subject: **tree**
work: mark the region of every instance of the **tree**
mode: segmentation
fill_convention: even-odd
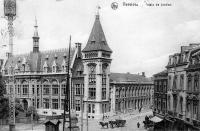
[[[0,97],[0,118],[5,119],[9,117],[9,101],[8,97]],[[22,113],[24,111],[21,104],[20,103],[19,99],[16,98],[15,101],[15,116],[17,116],[21,110]]]
[[[0,97],[1,97],[5,96],[3,95],[6,94],[5,83],[4,83],[2,75],[0,73]]]
[[[5,84],[3,78],[1,74],[0,75],[0,117],[1,119],[5,119],[9,117],[9,99],[6,95],[5,97],[6,91]],[[24,111],[21,104],[20,105],[20,101],[17,97],[15,100],[15,116],[16,116],[18,115],[20,111]]]
[[[39,120],[39,116],[35,107],[33,106],[29,106],[31,107],[28,107],[26,114],[26,116],[30,117],[31,115],[32,113],[33,115],[33,120],[39,121],[37,120]]]

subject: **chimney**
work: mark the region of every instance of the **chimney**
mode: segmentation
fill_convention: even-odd
[[[145,77],[145,72],[142,72],[142,76]]]
[[[77,54],[77,58],[81,58],[82,57],[81,50],[81,43],[75,43],[76,47],[78,50]]]

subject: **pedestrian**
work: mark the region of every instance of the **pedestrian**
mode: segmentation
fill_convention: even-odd
[[[140,127],[140,123],[138,121],[137,126],[139,129]]]

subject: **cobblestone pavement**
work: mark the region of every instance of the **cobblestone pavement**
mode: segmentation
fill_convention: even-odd
[[[146,115],[152,115],[152,111],[150,110],[146,110],[144,111],[140,112],[142,113],[135,112],[124,114],[119,115],[108,118],[110,119],[105,119],[105,121],[110,121],[108,120],[116,119],[120,117],[122,119],[126,119],[126,125],[125,127],[115,128],[111,128],[105,129],[107,128],[103,128],[99,125],[99,121],[102,121],[100,120],[89,120],[89,131],[147,131],[144,128],[142,121],[143,121]],[[32,129],[32,125],[30,124],[26,124],[18,123],[20,124],[16,124],[16,131],[41,131],[45,131],[45,127],[43,123],[38,124],[34,124],[33,126],[33,130]],[[9,131],[8,125],[6,126],[0,126],[0,131]],[[84,128],[83,126],[84,131],[86,131],[86,120],[84,120]],[[137,128],[137,122],[140,122],[140,128]],[[62,122],[60,125],[60,131],[62,131]],[[80,126],[80,122],[79,121],[78,126]]]

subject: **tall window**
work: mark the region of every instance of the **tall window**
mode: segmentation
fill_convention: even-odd
[[[61,109],[64,110],[64,99],[61,99]]]
[[[102,98],[103,100],[106,99],[106,88],[102,88]]]
[[[24,81],[22,84],[22,91],[23,95],[28,95],[28,85],[29,87],[28,82]]]
[[[180,77],[180,89],[182,90],[184,87],[184,74],[181,74]]]
[[[193,100],[193,118],[197,120],[198,112],[198,101],[197,100]]]
[[[171,76],[169,76],[168,81],[169,89],[171,89]]]
[[[188,118],[191,112],[190,111],[190,102],[191,101],[187,100],[186,105],[186,112]]]
[[[43,95],[49,95],[50,94],[49,87],[50,89],[50,85],[42,85],[44,86],[43,89]]]
[[[81,109],[80,104],[80,100],[76,100],[75,103],[76,101],[76,111],[80,111],[80,107]]]
[[[192,87],[192,84],[191,75],[188,75],[188,81],[187,79],[188,83],[187,81],[188,85],[188,88],[187,89],[191,91]]]
[[[66,81],[63,81],[61,84],[61,94],[63,97],[66,93]]]
[[[180,97],[180,113],[183,114],[183,99],[184,98]]]
[[[80,84],[75,84],[75,95],[80,95],[81,93],[81,91]]]
[[[45,109],[49,109],[49,99],[45,98],[43,100],[43,104]]]
[[[96,83],[96,66],[93,64],[89,66],[89,85],[95,85]]]
[[[59,90],[59,86],[57,82],[58,81],[53,81],[52,86],[52,95],[58,95],[59,93],[58,94]]]
[[[175,94],[173,97],[173,108],[176,113],[177,103],[177,96]]]
[[[58,99],[52,99],[52,108],[54,109],[58,109]]]
[[[96,88],[89,88],[89,99],[96,99]]]
[[[196,75],[194,77],[194,87],[193,91],[198,91],[199,81],[199,77],[200,76]]]
[[[171,101],[171,99],[169,95],[167,100],[168,110],[171,110],[171,105],[170,107]]]
[[[93,104],[88,104],[88,113],[95,113],[95,105]]]
[[[177,76],[175,74],[173,82],[173,89],[177,89]]]

